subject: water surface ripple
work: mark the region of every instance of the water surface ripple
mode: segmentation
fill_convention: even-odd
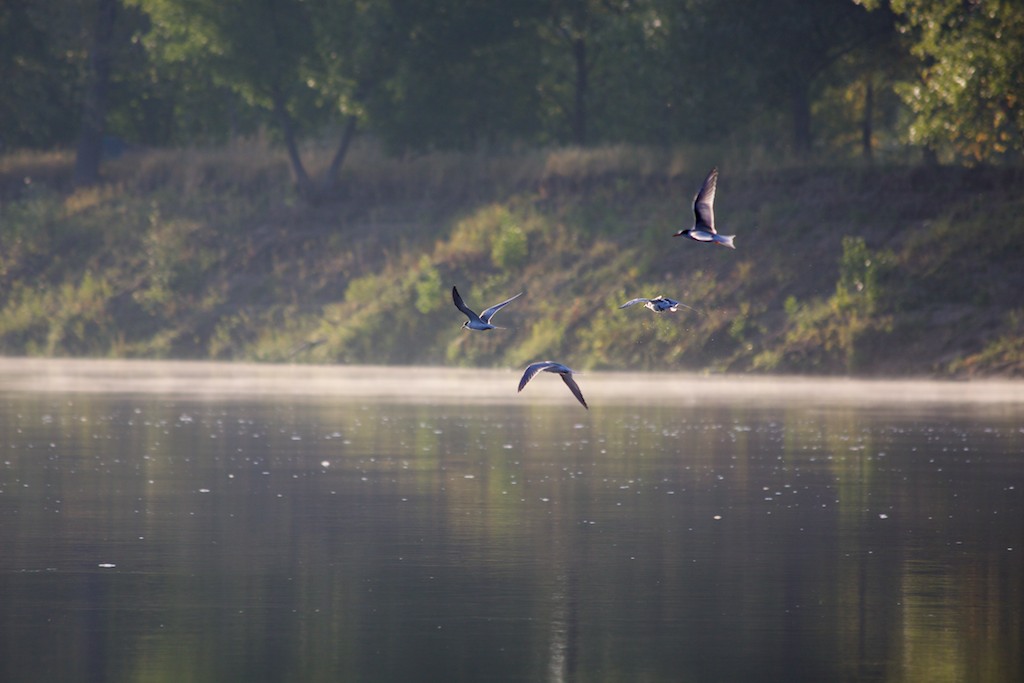
[[[1018,384],[781,381],[586,373],[578,377],[592,409],[585,412],[555,377],[517,395],[515,372],[431,369],[270,367],[190,363],[0,361],[0,681],[719,681],[1014,681],[1024,679],[1024,393]]]

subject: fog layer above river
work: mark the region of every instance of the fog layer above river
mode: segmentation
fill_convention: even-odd
[[[558,378],[542,373],[520,394],[516,390],[522,369],[486,369],[418,367],[279,365],[169,361],[1,358],[0,363],[0,386],[4,391],[168,394],[205,396],[331,396],[406,402],[573,402],[572,397]],[[946,381],[747,376],[705,376],[677,373],[594,372],[576,373],[577,381],[592,408],[607,404],[688,403],[732,401],[813,401],[869,403],[919,402],[934,403],[1024,403],[1024,383],[1006,380]]]

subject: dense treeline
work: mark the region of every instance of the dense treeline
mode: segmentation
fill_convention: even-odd
[[[1017,161],[1024,150],[1024,13],[1016,0],[564,0],[262,0],[7,0],[0,8],[0,149],[75,147],[77,183],[98,180],[101,158],[125,147],[215,143],[267,130],[287,149],[294,180],[306,197],[334,184],[354,136],[367,132],[393,153],[445,149],[509,150],[518,146],[625,143],[672,146],[699,144],[780,156],[877,157],[947,161]],[[334,151],[329,163],[312,173],[301,152],[302,139],[331,139]]]

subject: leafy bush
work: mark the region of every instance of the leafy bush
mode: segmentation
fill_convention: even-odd
[[[545,360],[551,357],[557,356],[563,345],[566,329],[566,325],[564,321],[552,317],[548,317],[538,321],[531,326],[528,338],[514,349],[509,355],[510,362],[516,366],[539,360]]]
[[[443,301],[443,287],[439,272],[432,264],[429,258],[424,255],[420,261],[420,267],[414,283],[415,297],[415,307],[423,315],[440,309]]]
[[[511,269],[520,267],[526,262],[528,255],[528,242],[526,234],[519,226],[510,220],[503,225],[493,243],[491,254],[492,263],[497,267],[503,269]]]
[[[37,192],[26,198],[5,204],[0,204],[0,279],[19,266],[29,266],[37,260],[47,258],[52,250],[53,235],[60,225],[63,214],[63,209],[59,198],[47,192]]]
[[[56,287],[29,288],[18,285],[7,300],[7,304],[0,312],[0,342],[11,351],[19,353],[39,353],[49,355],[106,355],[118,342],[119,332],[110,310],[113,287],[107,279],[86,272],[79,282],[67,281]]]
[[[839,259],[839,273],[834,296],[824,301],[819,299],[801,303],[793,295],[786,299],[784,307],[787,317],[786,330],[781,348],[769,348],[759,353],[753,360],[753,367],[764,370],[789,370],[837,372],[841,369],[851,373],[858,372],[868,364],[878,338],[892,331],[892,318],[886,311],[881,282],[892,266],[893,256],[887,251],[871,252],[861,236],[842,238],[842,253]]]

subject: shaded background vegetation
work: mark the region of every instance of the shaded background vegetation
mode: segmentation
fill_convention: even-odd
[[[58,0],[45,4],[13,0],[0,8],[0,352],[15,354],[244,358],[270,361],[519,364],[550,355],[578,366],[874,374],[1019,374],[1024,363],[1022,172],[1024,141],[1024,13],[1016,2],[661,0],[406,1],[338,0]],[[739,233],[736,253],[668,239],[689,218],[692,193],[712,164],[721,167],[718,215],[726,231]],[[501,313],[506,330],[486,335],[463,335],[447,294],[454,283],[478,310],[523,289],[528,294]],[[629,298],[658,294],[683,300],[701,311],[662,316],[616,306]]]

